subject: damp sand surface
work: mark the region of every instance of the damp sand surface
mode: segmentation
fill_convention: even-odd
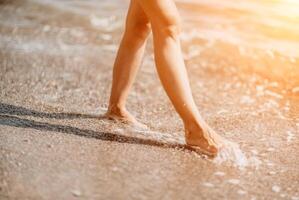
[[[152,37],[149,41],[143,63],[129,97],[127,107],[139,120],[148,126],[150,130],[141,130],[105,120],[100,116],[106,111],[111,83],[112,65],[123,30],[125,13],[129,2],[117,0],[86,1],[44,0],[13,0],[0,2],[0,199],[253,199],[299,199],[299,131],[299,92],[298,15],[295,1],[224,1],[186,0],[176,1],[184,22],[181,37],[184,56],[196,104],[205,119],[217,132],[240,146],[240,151],[225,152],[213,161],[191,150],[184,145],[183,126],[167,97],[157,76],[153,58]],[[232,162],[225,162],[227,157],[232,158]]]

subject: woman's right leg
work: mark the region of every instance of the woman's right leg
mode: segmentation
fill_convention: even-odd
[[[175,108],[181,117],[185,125],[186,139],[187,144],[194,146],[197,146],[211,154],[216,154],[219,148],[223,145],[224,139],[214,132],[204,121],[199,113],[193,98],[181,50],[179,38],[180,24],[180,18],[174,2],[173,0],[138,0],[145,13],[146,13],[151,23],[154,42],[154,46],[155,60],[158,73],[163,86]]]

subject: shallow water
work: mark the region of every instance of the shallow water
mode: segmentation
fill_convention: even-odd
[[[177,2],[183,21],[182,43],[185,60],[195,100],[204,118],[220,134],[238,144],[239,148],[226,149],[213,161],[184,147],[183,126],[163,90],[157,76],[153,60],[152,45],[150,39],[141,69],[128,100],[128,109],[142,122],[148,126],[150,130],[141,130],[112,122],[98,117],[106,111],[111,83],[112,65],[122,32],[128,1],[112,0],[90,1],[40,0],[14,1],[1,1],[0,8],[0,143],[1,157],[0,161],[1,198],[20,198],[67,199],[78,198],[87,199],[189,199],[193,198],[216,199],[299,199],[298,143],[299,115],[298,21],[297,2],[285,1],[208,1],[204,0],[192,1],[182,0]]]

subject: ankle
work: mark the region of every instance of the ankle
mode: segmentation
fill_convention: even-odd
[[[190,122],[190,121],[186,123],[184,123],[185,133],[185,137],[188,138],[192,137],[193,136],[198,136],[200,133],[200,136],[203,132],[203,127],[202,127],[200,122],[198,121],[194,121]]]
[[[201,129],[202,125],[202,120],[200,119],[194,119],[192,120],[184,121],[184,126],[186,130],[191,130],[189,131]]]
[[[122,115],[121,114],[126,112],[126,110],[125,106],[116,104],[110,104],[108,108],[108,112],[111,113],[118,115]]]

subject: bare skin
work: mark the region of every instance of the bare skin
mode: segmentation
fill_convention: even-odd
[[[193,98],[181,50],[179,38],[180,28],[180,18],[177,9],[173,0],[131,0],[131,2],[127,17],[125,33],[121,42],[114,65],[112,87],[108,110],[106,116],[112,119],[119,120],[128,123],[136,124],[140,125],[134,117],[126,110],[125,105],[128,94],[136,76],[137,71],[143,56],[147,38],[152,29],[153,34],[155,61],[159,77],[165,90],[173,105],[183,121],[185,130],[185,137],[187,145],[198,147],[205,153],[209,155],[216,155],[219,150],[226,143],[224,138],[217,134],[213,130],[202,118],[197,108]]]
[[[136,0],[131,2],[127,16],[125,32],[122,39],[117,55],[114,65],[113,74],[113,80],[111,94],[110,98],[108,112],[105,114],[108,118],[127,123],[136,124],[139,126],[144,126],[136,120],[126,109],[125,105],[128,94],[131,88],[134,81],[140,64],[143,57],[147,39],[151,31],[150,27],[150,23],[147,16],[143,11],[139,4]]]

